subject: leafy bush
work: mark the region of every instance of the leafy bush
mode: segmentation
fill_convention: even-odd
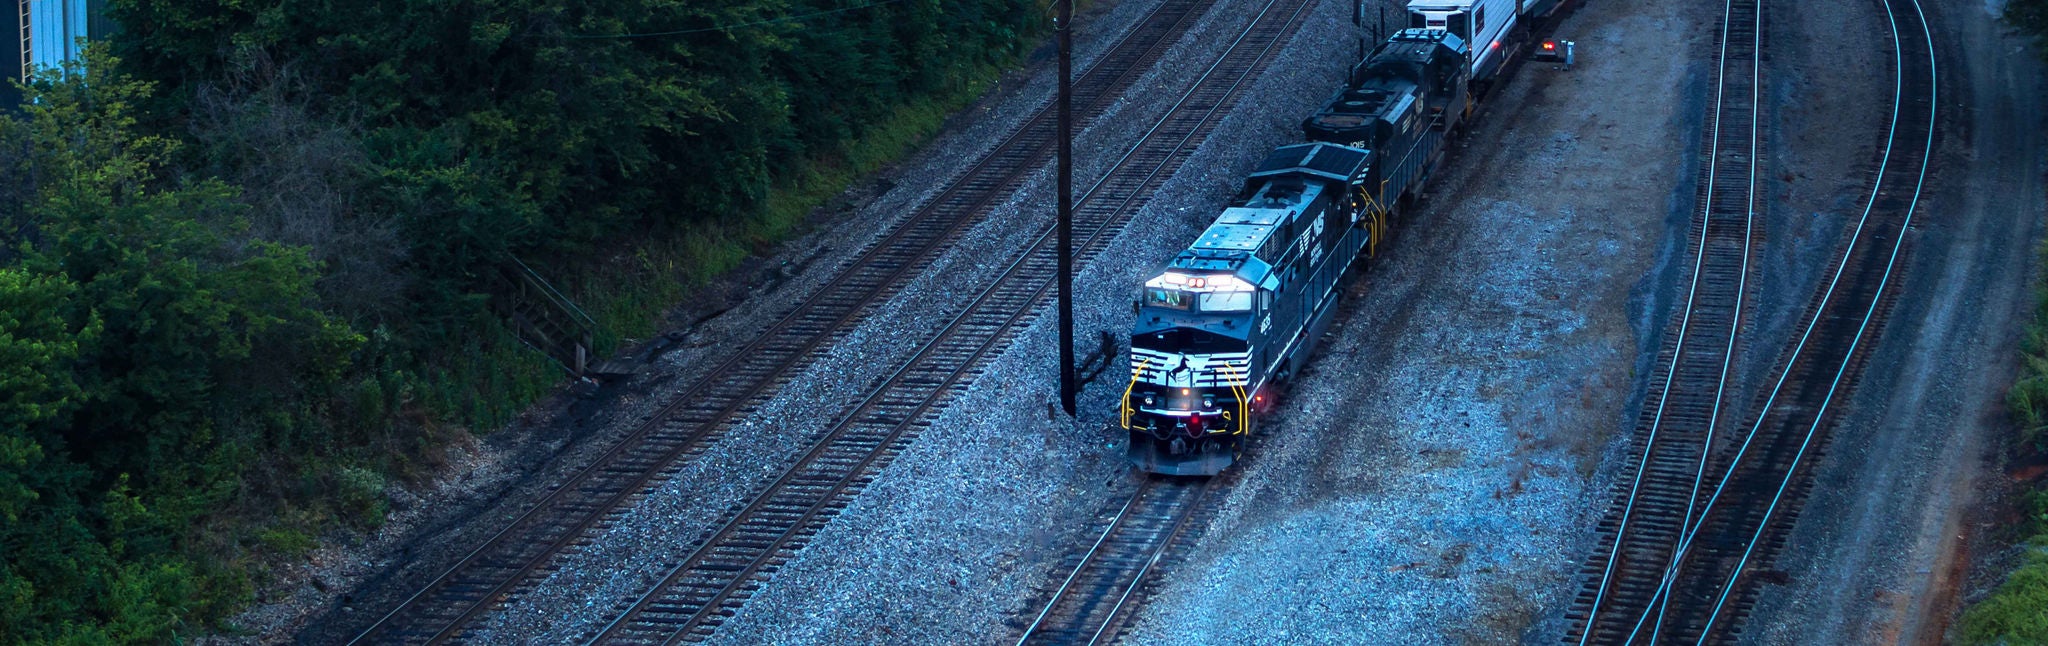
[[[234,235],[246,224],[231,187],[213,180],[175,181],[158,175],[179,149],[176,141],[138,131],[134,108],[150,96],[151,87],[96,66],[35,84],[21,115],[0,117],[0,156],[15,175],[7,189],[19,200],[0,205],[11,254],[0,275],[0,393],[0,511],[8,519],[0,531],[0,593],[9,598],[0,625],[7,641],[165,642],[187,627],[187,618],[212,616],[247,599],[247,584],[190,549],[206,524],[234,501],[251,456],[305,432],[298,421],[277,411],[302,410],[336,380],[361,337],[314,307],[312,289],[318,270],[301,249]]]
[[[385,492],[386,480],[382,474],[366,468],[350,466],[339,469],[336,474],[337,496],[342,510],[351,521],[366,527],[376,527],[382,524],[386,511]]]

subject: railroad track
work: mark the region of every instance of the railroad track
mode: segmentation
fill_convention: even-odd
[[[1781,354],[1770,390],[1760,395],[1759,413],[1738,442],[1716,456],[1712,491],[1692,519],[1667,567],[1647,580],[1655,611],[1624,618],[1625,632],[1602,633],[1601,643],[1722,643],[1734,640],[1760,593],[1759,580],[1781,547],[1812,483],[1810,467],[1837,420],[1836,402],[1854,388],[1897,293],[1890,282],[1906,250],[1903,242],[1918,209],[1936,132],[1938,78],[1931,34],[1917,0],[1880,0],[1889,24],[1893,52],[1894,91],[1892,115],[1873,188],[1848,245],[1832,263],[1830,280],[1815,293],[1804,314],[1805,329]]]
[[[901,290],[936,259],[949,242],[1012,194],[1023,179],[1047,162],[1057,142],[1051,103],[1040,104],[1033,117],[977,162],[947,181],[947,188],[867,246],[826,285],[780,317],[776,323],[694,383],[603,455],[547,494],[515,520],[353,637],[349,643],[437,643],[457,636],[479,615],[531,582],[537,570],[650,488],[650,482],[679,468],[679,461],[699,455],[740,417],[762,405],[822,351],[858,323],[863,312]],[[1215,0],[1165,0],[1074,82],[1075,122],[1082,128],[1100,115],[1168,50]]]
[[[1685,304],[1672,323],[1639,418],[1634,450],[1624,468],[1626,485],[1598,530],[1597,549],[1584,568],[1590,580],[1568,616],[1579,621],[1568,637],[1580,644],[1625,643],[1636,618],[1656,611],[1658,579],[1675,557],[1681,538],[1694,519],[1709,452],[1728,396],[1727,385],[1743,314],[1754,232],[1762,133],[1759,126],[1762,38],[1761,0],[1724,0],[1724,17],[1718,34],[1719,64],[1713,117],[1705,134],[1705,156],[1690,246],[1695,261]]]
[[[589,643],[672,643],[703,640],[742,606],[747,599],[860,492],[889,462],[935,421],[959,386],[977,374],[1035,318],[1049,296],[1057,264],[1051,224],[1046,225],[1029,248],[974,300],[863,400],[812,441],[811,449],[694,547],[692,553],[668,566],[658,583],[588,639]],[[1078,267],[1100,255],[1126,222],[1197,148],[1289,35],[1297,29],[1309,0],[1269,0],[1225,51],[1132,149],[1075,202],[1075,230],[1082,234],[1075,258]]]
[[[1146,585],[1165,556],[1192,541],[1203,524],[1199,517],[1212,510],[1224,476],[1195,479],[1152,477],[1146,479],[1125,503],[1103,522],[1099,537],[1074,564],[1071,573],[1057,586],[1041,611],[1016,642],[1017,646],[1036,644],[1088,645],[1114,643],[1144,594]]]

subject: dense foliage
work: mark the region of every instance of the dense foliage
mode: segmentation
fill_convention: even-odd
[[[70,81],[41,84],[24,117],[0,119],[0,152],[11,176],[4,220],[17,238],[0,280],[0,477],[0,510],[5,561],[0,563],[0,624],[10,639],[91,643],[164,640],[207,604],[233,602],[243,586],[207,563],[194,562],[180,550],[190,528],[234,501],[252,453],[296,450],[309,429],[300,426],[312,394],[329,387],[363,339],[313,306],[314,265],[302,250],[235,235],[245,225],[231,188],[217,181],[167,181],[157,175],[175,142],[135,132],[131,108],[148,86],[107,76],[89,84]]]
[[[192,92],[195,84],[236,75],[254,60],[288,61],[310,96],[346,98],[345,117],[361,125],[363,154],[375,172],[365,208],[392,216],[413,249],[406,262],[426,308],[416,314],[430,325],[463,329],[466,293],[478,269],[502,263],[507,252],[574,254],[612,236],[750,215],[776,178],[857,136],[907,97],[942,90],[976,66],[1010,57],[1039,16],[1029,1],[987,0],[944,7],[934,0],[894,1],[851,11],[831,0],[598,0],[475,0],[315,3],[220,0],[117,0],[115,17],[128,31],[115,45],[134,73],[163,83],[174,96]],[[718,25],[758,23],[790,14],[809,18],[720,30]]]
[[[2006,0],[2004,11],[2004,20],[2040,42],[2044,39],[2048,39],[2048,0]]]
[[[296,557],[317,544],[382,522],[386,481],[428,473],[441,446],[508,417],[556,378],[490,314],[494,272],[516,257],[559,277],[580,296],[611,303],[600,316],[653,320],[681,274],[717,267],[789,227],[787,213],[901,149],[1031,44],[1046,16],[1025,0],[874,0],[437,0],[433,1],[109,0],[119,31],[70,75],[40,74],[20,110],[0,122],[0,370],[0,643],[164,643],[208,629],[251,599],[265,564]],[[619,276],[618,266],[659,269]]]

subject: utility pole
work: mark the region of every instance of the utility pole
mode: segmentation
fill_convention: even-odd
[[[1072,0],[1056,0],[1057,7],[1058,91],[1058,158],[1057,162],[1058,218],[1058,279],[1060,393],[1062,407],[1070,417],[1076,414],[1077,379],[1074,363],[1073,337],[1071,228],[1072,224],[1072,187],[1071,40]]]

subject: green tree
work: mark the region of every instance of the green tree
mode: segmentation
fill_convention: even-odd
[[[258,450],[319,441],[302,414],[341,373],[360,337],[318,310],[311,294],[318,269],[300,249],[232,236],[244,222],[231,189],[216,181],[161,178],[157,172],[177,150],[173,140],[137,133],[133,109],[152,89],[96,65],[36,84],[22,117],[0,118],[0,150],[18,153],[11,165],[30,179],[31,200],[10,218],[35,224],[0,277],[0,387],[0,510],[10,521],[0,535],[0,597],[9,599],[0,632],[24,640],[138,643],[165,642],[193,620],[210,620],[242,600],[247,586],[219,566],[191,560],[186,547],[198,530],[236,502],[247,467]]]

